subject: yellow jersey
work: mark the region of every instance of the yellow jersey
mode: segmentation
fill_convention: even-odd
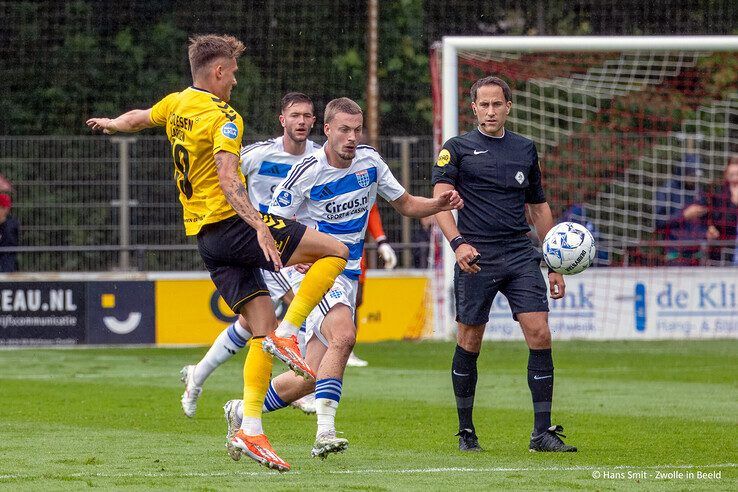
[[[174,176],[183,208],[186,235],[196,235],[203,225],[220,221],[237,214],[220,189],[214,155],[221,150],[239,156],[243,131],[243,119],[233,108],[210,92],[192,86],[180,92],[169,94],[152,107],[151,120],[154,125],[165,126],[168,138],[171,143],[174,163]]]

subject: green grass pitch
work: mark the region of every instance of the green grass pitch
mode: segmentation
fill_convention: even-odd
[[[556,379],[553,421],[565,427],[566,441],[579,447],[579,453],[559,454],[528,453],[527,447],[533,417],[526,379],[527,350],[524,343],[486,343],[480,358],[475,420],[484,453],[464,454],[457,449],[456,420],[449,370],[454,344],[437,342],[372,344],[357,346],[357,353],[370,362],[369,368],[348,368],[336,426],[351,443],[347,452],[322,460],[309,458],[316,420],[290,408],[265,416],[266,430],[277,452],[293,465],[293,471],[279,475],[244,458],[239,462],[230,461],[223,447],[225,428],[221,407],[226,400],[240,397],[243,353],[216,371],[205,386],[196,418],[189,421],[181,412],[178,372],[185,363],[194,363],[206,349],[117,348],[1,350],[0,359],[0,488],[8,490],[106,489],[222,490],[226,489],[281,490],[329,488],[339,490],[559,490],[563,489],[738,490],[738,340],[659,342],[558,342],[554,348]]]

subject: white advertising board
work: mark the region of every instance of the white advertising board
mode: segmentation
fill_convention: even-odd
[[[738,268],[592,268],[580,274],[566,277],[566,294],[565,299],[550,301],[549,325],[554,339],[593,339],[602,340],[738,338]],[[523,339],[519,324],[513,320],[506,298],[499,293],[494,301],[485,337],[492,340]]]

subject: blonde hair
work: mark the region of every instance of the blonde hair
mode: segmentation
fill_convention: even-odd
[[[244,44],[232,35],[222,35],[208,34],[194,36],[189,39],[188,54],[193,80],[202,69],[206,68],[214,61],[221,58],[232,59],[238,59],[245,50]]]
[[[341,97],[330,101],[326,106],[324,113],[324,123],[328,123],[339,113],[344,113],[354,115],[359,114],[363,114],[361,107],[357,103],[350,99],[345,97]]]

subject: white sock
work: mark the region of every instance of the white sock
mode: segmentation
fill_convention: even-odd
[[[250,417],[242,419],[241,428],[246,435],[253,436],[259,435],[264,433],[262,426],[262,422],[261,418]]]
[[[317,428],[316,437],[325,432],[335,432],[335,417],[337,410],[338,402],[334,400],[326,398],[316,398],[315,403],[317,419]]]
[[[219,334],[211,347],[200,362],[196,365],[193,377],[194,382],[198,386],[202,386],[205,381],[216,368],[232,357],[245,346],[247,342],[251,337],[251,333],[241,326],[238,319]]]
[[[292,336],[298,334],[299,328],[286,320],[282,320],[279,325],[275,331],[276,336],[284,338]]]

